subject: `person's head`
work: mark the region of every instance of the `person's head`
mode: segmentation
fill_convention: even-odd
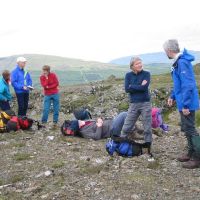
[[[66,120],[63,127],[61,127],[61,131],[63,135],[68,136],[76,136],[78,131],[79,131],[79,124],[78,120]]]
[[[131,68],[133,72],[134,71],[135,73],[139,73],[138,72],[142,71],[143,67],[142,61],[141,58],[137,57],[132,57],[130,61],[130,70]]]
[[[24,69],[25,66],[27,61],[26,58],[22,57],[18,57],[17,59],[17,63],[20,68],[23,69]]]
[[[164,47],[165,52],[169,59],[174,59],[176,56],[180,51],[179,45],[177,40],[175,39],[171,39],[167,40],[163,45],[163,49]]]
[[[10,72],[8,70],[4,70],[2,73],[3,80],[4,79],[7,83],[10,79]]]
[[[45,65],[42,67],[43,73],[44,75],[48,75],[50,72],[50,66],[49,65]]]

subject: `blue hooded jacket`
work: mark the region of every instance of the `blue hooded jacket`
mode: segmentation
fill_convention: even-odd
[[[195,79],[195,77],[193,69],[191,62],[195,60],[194,56],[189,54],[185,48],[182,54],[181,54],[173,65],[172,71],[171,75],[174,83],[174,87],[171,94],[171,98],[176,101],[179,112],[180,111],[184,108],[191,110],[189,111],[194,111],[199,109],[199,100],[198,91]]]
[[[28,90],[24,90],[23,87],[26,86],[32,86],[32,81],[31,77],[29,73],[23,69],[22,69],[17,65],[15,69],[12,71],[11,76],[11,83],[16,93],[26,93],[30,91]]]
[[[10,101],[12,98],[9,88],[9,86],[7,82],[5,81],[3,77],[0,79],[0,101]]]

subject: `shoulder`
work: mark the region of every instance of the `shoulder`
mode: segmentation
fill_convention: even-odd
[[[54,77],[58,77],[57,76],[55,72],[50,72],[50,76]]]
[[[44,75],[40,75],[40,79],[43,79],[45,76]]]
[[[0,78],[0,85],[4,85],[2,84],[4,83],[2,78]]]
[[[12,74],[17,72],[18,70],[17,66],[16,68],[11,71]]]
[[[151,76],[149,75],[151,75],[149,71],[147,71],[143,70],[142,74],[144,75],[142,76],[149,77]]]
[[[143,70],[143,74],[150,75],[150,72],[145,70]]]
[[[183,59],[179,59],[177,63],[178,69],[179,72],[183,70],[189,71],[188,70],[190,71],[193,67],[191,63],[192,62],[187,61],[189,60]]]
[[[133,75],[133,72],[131,71],[126,73],[126,77],[129,77]]]
[[[188,65],[188,66],[192,64],[187,60],[183,58],[180,58],[180,60],[179,58],[177,62],[178,66],[184,65]]]

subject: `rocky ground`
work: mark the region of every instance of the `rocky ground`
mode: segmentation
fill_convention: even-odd
[[[180,164],[176,159],[179,154],[185,150],[186,143],[178,125],[179,120],[177,112],[166,110],[164,96],[168,94],[167,90],[160,89],[152,92],[155,98],[153,103],[159,102],[166,112],[165,117],[170,126],[170,132],[155,135],[152,149],[155,159],[154,161],[149,161],[149,156],[145,154],[139,157],[127,158],[116,156],[112,157],[108,156],[105,147],[106,140],[96,141],[77,138],[64,137],[60,133],[59,127],[52,127],[50,122],[48,128],[39,130],[39,132],[34,125],[32,131],[22,131],[0,134],[0,200],[37,199],[54,199],[63,200],[67,199],[74,200],[78,199],[89,200],[110,200],[114,199],[122,200],[131,199],[135,200],[166,199],[170,200],[175,199],[180,200],[199,199],[200,193],[200,169],[191,170],[183,169]],[[60,124],[64,119],[72,117],[70,114],[74,107],[85,105],[92,111],[93,116],[110,117],[116,115],[119,111],[127,109],[127,99],[124,94],[122,84],[117,81],[114,83],[100,84],[93,87],[89,85],[84,87],[65,88],[62,90],[61,103]],[[29,115],[39,120],[41,110],[42,96],[37,92],[31,96]]]

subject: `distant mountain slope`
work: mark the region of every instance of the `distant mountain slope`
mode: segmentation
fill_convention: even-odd
[[[33,54],[27,54],[23,55],[17,55],[6,57],[0,58],[0,69],[13,69],[16,64],[16,60],[18,56],[23,56],[28,59],[27,66],[29,70],[41,70],[42,66],[46,64],[50,65],[55,70],[66,70],[70,68],[85,68],[83,69],[92,68],[92,69],[99,68],[109,68],[116,67],[116,65],[114,64],[97,62],[93,61],[86,61],[79,59],[75,59],[63,57],[47,55]]]
[[[20,55],[26,57],[28,61],[27,64],[27,68],[31,73],[32,79],[33,77],[34,86],[39,87],[40,85],[39,81],[39,77],[41,73],[41,69],[43,65],[47,64],[51,66],[53,71],[56,71],[60,81],[61,85],[70,85],[79,84],[97,81],[99,80],[103,80],[107,78],[111,75],[113,75],[119,78],[123,78],[130,69],[128,65],[119,65],[108,63],[104,63],[92,61],[86,61],[78,59],[67,58],[63,57],[46,55],[30,54],[26,54],[24,55]],[[145,69],[151,72],[151,74],[161,74],[166,73],[170,71],[170,65],[165,63],[154,63],[149,65],[145,65]],[[0,58],[0,73],[5,69],[13,70],[16,64],[16,60],[19,55],[15,55],[16,56],[12,56]]]
[[[169,60],[164,52],[154,52],[156,53],[151,53],[143,54],[139,55],[143,61],[144,64],[148,65],[154,63],[171,63],[171,61]],[[127,57],[123,57],[115,59],[110,61],[109,63],[121,65],[128,65],[132,56],[125,56]],[[195,62],[196,63],[200,62],[200,51],[191,51],[189,50],[190,53],[194,55],[196,59]]]

